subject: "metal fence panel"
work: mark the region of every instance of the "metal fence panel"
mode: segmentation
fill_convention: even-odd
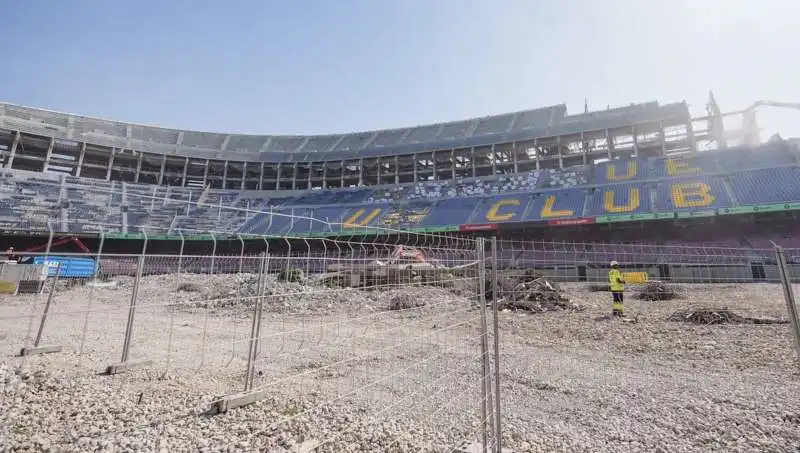
[[[125,421],[87,430],[71,424],[74,434],[57,437],[56,444],[68,449],[86,436],[86,446],[100,447],[132,437],[145,448],[193,448],[215,443],[211,440],[181,440],[174,430],[184,418],[227,409],[244,394],[255,404],[237,410],[257,414],[258,436],[238,436],[240,448],[275,449],[302,445],[322,451],[452,451],[471,443],[488,452],[495,436],[487,302],[483,291],[487,259],[484,241],[435,235],[419,235],[402,246],[384,236],[331,239],[307,238],[249,240],[233,252],[213,244],[205,254],[173,254],[159,253],[160,244],[150,236],[138,254],[62,253],[70,257],[90,257],[100,262],[98,274],[90,279],[55,281],[40,344],[59,345],[61,354],[25,356],[24,363],[59,371],[79,380],[92,376],[86,389],[115,388],[123,403],[113,402],[113,392],[93,403],[116,407],[122,404]],[[50,292],[4,299],[0,309],[1,326],[11,353],[33,346]],[[152,441],[144,439],[145,426],[163,426]],[[138,413],[128,405],[152,404],[155,409]],[[218,416],[213,423],[223,425],[226,416]]]

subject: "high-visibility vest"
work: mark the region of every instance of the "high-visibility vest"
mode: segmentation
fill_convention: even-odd
[[[622,278],[620,271],[617,269],[611,269],[609,272],[609,278],[610,290],[613,292],[622,292],[624,289],[624,283],[619,283]]]

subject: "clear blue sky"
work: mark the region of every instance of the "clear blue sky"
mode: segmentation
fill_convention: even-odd
[[[800,101],[800,3],[796,0],[423,0],[135,0],[2,0],[0,99],[19,104],[168,127],[230,132],[267,133],[327,133],[394,127],[474,117],[566,102],[571,113],[582,111],[585,97],[593,110],[653,99],[665,102],[688,100],[696,114],[702,113],[709,88],[714,90],[723,109],[740,109],[759,99]],[[763,126],[786,136],[800,136],[800,112],[772,109],[759,115]]]

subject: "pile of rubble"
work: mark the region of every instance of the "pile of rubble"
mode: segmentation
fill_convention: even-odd
[[[444,265],[436,259],[428,259],[422,251],[413,247],[396,247],[387,259],[375,259],[364,262],[342,263],[331,264],[327,268],[327,272],[321,281],[328,287],[369,288],[402,285],[415,285],[444,288],[454,288],[459,277],[477,270],[477,261],[467,262],[457,266],[449,267]]]
[[[668,318],[669,321],[682,322],[701,325],[734,324],[786,324],[790,321],[784,320],[744,317],[733,312],[726,308],[719,309],[713,308],[698,308],[696,309],[676,311]]]
[[[142,290],[146,292],[155,286],[161,290],[171,286],[175,288],[168,300],[175,309],[192,311],[203,310],[218,314],[230,314],[234,311],[249,316],[254,308],[259,294],[259,276],[255,274],[205,275],[183,275],[180,282],[169,281],[164,277],[156,278],[156,281],[150,281],[151,277],[143,278]],[[368,296],[360,291],[329,289],[312,284],[286,281],[286,279],[294,279],[293,275],[270,274],[264,278],[264,298],[263,311],[281,313],[317,311],[323,312],[360,306],[365,307],[375,305]]]
[[[655,301],[661,301],[678,299],[683,298],[682,289],[676,285],[658,281],[647,281],[635,294],[635,298],[642,300]]]
[[[498,278],[497,289],[491,279],[487,280],[486,289],[486,299],[490,302],[496,293],[499,309],[524,310],[537,313],[553,311],[572,310],[579,310],[583,309],[578,304],[574,303],[559,285],[542,274],[533,270],[528,270],[520,272],[507,272]]]
[[[402,310],[406,310],[424,307],[427,303],[425,298],[418,295],[406,293],[402,293],[398,294],[393,294],[389,300],[388,309],[393,311]]]

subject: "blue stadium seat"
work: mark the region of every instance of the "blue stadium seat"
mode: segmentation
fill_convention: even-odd
[[[317,222],[313,217],[314,213],[314,209],[294,209],[290,214],[289,224],[287,228],[279,232],[273,228],[269,229],[272,234],[278,234],[282,233],[288,235],[298,235],[307,234],[311,232]]]
[[[540,170],[537,187],[545,189],[569,188],[586,185],[588,181],[588,175],[591,174],[586,166],[578,166],[564,169],[552,169]]]
[[[685,178],[680,180],[664,181],[657,183],[655,191],[656,197],[654,211],[692,211],[722,208],[732,206],[732,201],[721,178],[707,176],[705,177]]]
[[[240,227],[239,232],[243,234],[259,234],[264,231],[266,231],[270,218],[270,214],[264,213],[259,213],[249,219]]]
[[[374,191],[372,188],[359,188],[357,189],[350,189],[341,191],[337,190],[333,191],[333,195],[330,199],[330,203],[359,203],[364,202],[371,196]]]
[[[617,184],[598,187],[590,194],[585,215],[592,217],[606,215],[613,215],[643,213],[651,212],[651,199],[649,187],[643,183],[630,183],[628,184]]]
[[[374,189],[364,188],[356,189],[322,190],[312,191],[298,196],[288,202],[295,206],[312,205],[319,205],[343,203],[357,203],[364,202],[374,191]]]
[[[800,170],[796,166],[763,170],[755,170],[730,174],[730,183],[733,193],[739,204],[746,205],[768,204],[772,203],[795,202],[800,201]]]
[[[332,231],[337,231],[341,229],[341,225],[345,219],[345,214],[347,213],[347,209],[342,207],[321,207],[313,210],[312,217],[318,220],[311,223],[309,231],[317,233]]]
[[[374,227],[382,222],[383,218],[390,210],[390,204],[369,204],[345,209],[341,226],[342,230],[355,229],[366,227]]]
[[[301,218],[312,215],[311,210],[297,209],[298,210],[284,209],[276,210],[271,213],[259,213],[249,220],[240,228],[239,232],[245,234],[282,236],[289,232],[307,231],[311,229],[310,221]]]
[[[594,169],[595,183],[599,184],[603,184],[619,182],[628,182],[641,180],[647,178],[649,174],[648,159],[636,158],[634,159],[621,159],[598,164]]]
[[[431,202],[420,200],[402,204],[389,205],[387,209],[378,219],[375,226],[392,230],[401,230],[420,227],[419,222],[424,219],[430,210]]]
[[[581,188],[579,189],[566,189],[536,194],[533,198],[529,209],[524,219],[528,221],[543,221],[556,219],[582,217],[586,198],[586,190]]]
[[[480,198],[470,197],[472,198],[451,198],[440,201],[432,207],[427,216],[420,221],[419,226],[430,226],[459,225],[468,223],[471,216],[480,202]]]
[[[710,153],[703,155],[696,154],[685,157],[660,158],[652,161],[652,176],[662,178],[667,177],[671,178],[692,177],[716,172],[719,170],[714,153]]]
[[[782,143],[775,143],[756,148],[748,147],[742,147],[734,149],[728,149],[722,152],[716,152],[719,164],[723,169],[731,172],[761,168],[775,167],[795,165],[796,163],[788,147]]]
[[[613,213],[712,209],[730,206],[734,202],[749,205],[800,201],[800,169],[791,150],[781,141],[753,149],[745,147],[689,155],[685,158],[655,158],[630,161],[620,160],[595,166],[537,170],[525,173],[424,182],[402,185],[321,190],[284,193],[172,187],[11,170],[0,173],[0,224],[46,229],[49,222],[53,229],[87,233],[105,231],[164,233],[240,232],[254,234],[298,234],[333,230],[327,223],[340,224],[348,222],[379,228],[400,229],[446,225],[532,221],[609,214],[607,196],[614,204]],[[466,125],[478,126],[477,131],[503,129],[504,118],[453,123],[447,126],[447,134],[470,134],[461,130]],[[425,126],[404,132],[390,131],[381,134],[380,144],[414,140],[415,136],[438,133]],[[301,146],[291,136],[270,143],[275,150]],[[201,142],[209,137],[189,134],[183,140]],[[244,136],[239,142],[230,141],[228,148],[240,149],[246,141]],[[629,206],[631,191],[638,190],[639,201]],[[172,136],[152,136],[154,142],[170,142]],[[585,189],[588,179],[598,183],[595,190]],[[313,147],[328,148],[321,138]]]
[[[532,195],[524,194],[518,195],[498,195],[489,197],[482,199],[469,223],[476,224],[498,223],[511,222],[518,222],[523,220],[528,207],[533,197]]]

